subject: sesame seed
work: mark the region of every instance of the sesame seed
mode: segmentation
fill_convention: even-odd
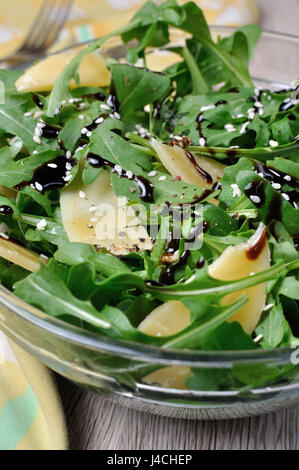
[[[122,167],[119,165],[115,165],[114,168],[117,173],[121,173],[122,171]]]
[[[72,156],[71,152],[68,150],[68,152],[67,150],[65,155],[67,159],[70,159]]]
[[[52,163],[48,163],[47,166],[51,168],[57,168],[57,164]]]
[[[36,127],[34,131],[35,135],[36,136],[41,137],[43,133],[42,129],[37,127]]]
[[[260,108],[258,111],[259,116],[263,116],[264,112],[263,108]]]
[[[286,200],[289,201],[290,199],[289,195],[285,193],[281,193],[282,197]]]
[[[255,107],[260,108],[264,107],[263,106],[263,105],[260,101],[256,101],[255,103]]]
[[[154,171],[149,172],[148,175],[149,177],[153,177],[156,176],[157,172],[153,170]]]
[[[249,122],[248,121],[243,124],[242,125],[240,130],[240,134],[245,134],[247,126],[248,126]]]
[[[26,117],[31,117],[33,113],[33,111],[27,111],[29,112],[25,112],[24,115]]]
[[[49,260],[49,257],[43,254],[40,254],[40,257],[46,260]]]
[[[108,106],[108,105],[104,103],[100,105],[101,109],[109,111],[111,110],[110,106]]]
[[[231,184],[231,188],[233,189],[233,198],[237,197],[241,197],[242,194],[240,189],[238,185],[236,184]]]
[[[72,168],[72,164],[68,162],[66,164],[66,170],[70,171]]]
[[[276,141],[272,139],[270,139],[269,142],[269,146],[271,147],[275,147],[279,146],[279,143]]]
[[[264,336],[262,335],[264,334],[260,334],[252,341],[256,343],[257,343],[261,340],[262,340]]]
[[[86,104],[83,102],[81,103],[79,103],[78,107],[80,110],[84,110],[86,108]]]
[[[121,119],[121,117],[119,113],[115,112],[114,113],[114,117],[117,119]]]
[[[38,152],[39,151],[35,150],[34,149],[33,154],[38,154]]]
[[[101,124],[104,120],[104,118],[103,117],[99,117],[99,118],[95,120],[96,125],[97,124]]]
[[[233,125],[228,123],[229,124],[225,124],[224,127],[225,128],[227,132],[232,132],[236,131],[236,129]]]
[[[239,115],[238,113],[236,117],[239,118],[243,118],[244,116],[244,114],[240,113]]]
[[[72,175],[68,175],[64,177],[63,176],[63,180],[66,182],[70,181],[72,177]]]
[[[43,128],[47,125],[43,122],[38,122],[36,125],[37,128]]]
[[[254,110],[249,112],[248,113],[248,118],[249,120],[253,120],[255,116],[255,114]]]
[[[41,192],[43,189],[42,185],[40,183],[36,182],[35,183],[35,188],[39,191]]]
[[[44,219],[41,220],[37,223],[36,228],[39,230],[43,230],[45,229],[47,225],[47,221]]]
[[[130,179],[134,178],[133,177],[133,175],[132,171],[128,170],[127,172],[126,170],[126,176]]]
[[[92,132],[91,131],[87,131],[86,134],[87,137],[91,137],[92,136]]]
[[[10,237],[6,234],[2,232],[0,232],[0,236],[5,239],[8,240],[9,238]]]
[[[92,205],[94,206],[89,207],[89,211],[91,212],[95,212],[97,210],[97,206],[96,206]]]
[[[263,311],[267,311],[274,307],[274,305],[275,304],[271,303],[267,305],[263,308]]]
[[[89,130],[85,127],[84,126],[81,130],[81,134],[83,134],[83,135],[87,133],[88,131]]]
[[[211,109],[214,109],[215,107],[215,105],[213,104],[209,104],[211,105],[203,106],[202,106],[200,110],[201,110],[201,112]]]
[[[289,175],[285,175],[284,178],[286,181],[291,181],[291,176]]]
[[[261,202],[261,201],[260,197],[255,195],[251,195],[250,198],[253,203],[257,204]]]
[[[84,120],[85,116],[84,114],[81,114],[77,117],[81,120]]]
[[[85,198],[85,192],[83,191],[79,191],[79,196],[81,199]]]
[[[90,221],[93,222],[97,222],[98,220],[98,218],[97,217],[94,217],[90,218]]]
[[[281,184],[273,182],[272,185],[273,188],[279,190],[277,189],[281,189]]]
[[[206,143],[206,139],[202,137],[199,139],[199,145],[203,147],[203,145],[204,147]]]
[[[167,177],[163,175],[159,177],[159,181],[164,181],[168,178]]]
[[[33,141],[39,144],[41,144],[41,140],[39,136],[35,135],[34,134]]]

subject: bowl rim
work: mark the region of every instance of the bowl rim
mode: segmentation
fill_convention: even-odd
[[[54,317],[52,317],[41,310],[29,304],[18,297],[4,287],[0,285],[0,305],[7,310],[31,325],[48,333],[60,339],[96,352],[115,354],[133,360],[145,362],[152,362],[170,365],[188,365],[193,367],[226,368],[230,368],[236,363],[263,363],[271,361],[275,364],[289,364],[291,359],[291,354],[296,350],[292,347],[265,349],[214,351],[216,350],[189,350],[171,349],[118,339],[113,339],[100,333],[95,333],[73,325]],[[4,329],[12,330],[5,321],[3,324]]]
[[[123,340],[110,338],[102,334],[88,331],[51,316],[14,295],[11,291],[0,285],[0,305],[31,325],[61,339],[97,352],[112,353],[133,360],[145,362],[152,362],[170,365],[174,364],[189,365],[196,367],[219,367],[230,368],[235,363],[263,363],[271,361],[276,364],[289,364],[291,355],[299,345],[291,347],[264,349],[215,351],[216,350],[189,350],[171,349]],[[262,28],[262,33],[279,39],[299,41],[299,35],[291,34]],[[54,55],[95,42],[100,38],[76,43],[41,56],[42,58]],[[240,26],[210,25],[212,31],[234,32]],[[116,36],[109,39],[107,43],[117,40],[120,36]],[[6,330],[7,325],[4,321],[3,325]]]

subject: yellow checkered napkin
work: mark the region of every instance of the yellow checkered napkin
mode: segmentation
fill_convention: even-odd
[[[103,35],[127,23],[144,2],[144,0],[75,0],[74,4],[66,25],[60,36],[59,40],[55,46],[56,50],[74,43],[92,39]],[[29,28],[38,9],[42,5],[42,0],[9,0],[9,2],[0,2],[0,56],[12,52],[21,41],[25,33]],[[197,0],[198,5],[204,10],[207,19],[210,24],[227,25],[239,25],[259,22],[259,13],[255,0]],[[177,0],[182,3],[188,0]]]
[[[0,449],[65,449],[67,445],[67,440],[63,414],[53,378],[46,367],[13,344],[9,344],[4,335],[0,331]],[[127,22],[141,5],[144,0],[76,0],[69,19],[54,49],[59,49],[75,42],[89,40],[103,35],[110,31],[119,27]],[[18,46],[29,27],[43,0],[10,0],[0,3],[0,56],[8,53]],[[259,18],[255,0],[198,0],[197,2],[203,9],[210,24],[237,25],[257,22]]]
[[[67,436],[63,413],[55,383],[51,372],[37,360],[12,343],[8,342],[4,334],[0,332],[0,450],[63,450],[67,448]]]

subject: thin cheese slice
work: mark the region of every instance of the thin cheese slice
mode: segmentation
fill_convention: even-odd
[[[77,54],[73,52],[66,52],[50,56],[36,64],[26,70],[24,74],[19,77],[15,84],[16,87],[19,92],[42,92],[52,90],[59,76],[63,70],[68,64]],[[110,73],[107,68],[105,60],[99,54],[89,54],[84,57],[80,65],[79,70],[80,85],[94,87],[108,86],[110,82]],[[78,86],[73,79],[70,84],[71,89]]]
[[[138,328],[141,331],[146,334],[154,336],[168,336],[174,334],[188,326],[190,322],[190,311],[179,301],[168,301],[153,310],[143,321]],[[162,387],[180,389],[187,389],[185,382],[186,378],[192,375],[191,369],[189,367],[174,365],[175,366],[166,367],[153,372],[144,377],[143,381],[148,384],[156,384]]]
[[[35,272],[39,270],[40,267],[41,257],[35,253],[9,240],[4,239],[0,237],[0,257],[1,257],[13,263],[26,269],[31,272]]]
[[[223,253],[209,268],[209,272],[210,276],[218,279],[227,281],[240,279],[267,269],[270,267],[270,252],[266,236],[266,228],[261,224],[256,232],[248,241],[234,247],[230,246]],[[259,284],[249,288],[229,294],[223,298],[223,305],[231,304],[243,293],[247,294],[248,299],[245,305],[234,315],[228,320],[229,322],[236,321],[240,323],[246,333],[251,334],[255,328],[259,320],[266,301],[266,284]]]
[[[139,325],[138,329],[144,333],[153,336],[169,336],[178,332],[188,326],[190,322],[190,311],[179,301],[169,301],[164,303],[152,311]]]
[[[108,250],[115,255],[124,255],[133,251],[151,249],[153,244],[146,230],[140,223],[132,207],[128,206],[126,197],[119,198],[115,195],[111,184],[108,172],[102,169],[96,180],[91,185],[85,186],[79,177],[69,186],[62,190],[60,200],[61,212],[63,224],[68,237],[71,242],[81,242],[99,246]]]
[[[183,389],[187,390],[189,388],[185,385],[185,381],[188,377],[192,376],[192,372],[190,368],[186,366],[181,366],[175,365],[160,369],[148,375],[143,378],[143,382],[152,385],[157,385],[161,387],[176,389]]]
[[[190,184],[194,184],[204,188],[208,187],[221,179],[224,173],[225,165],[221,164],[221,163],[207,157],[194,154],[192,156],[199,167],[211,176],[212,180],[212,183],[207,181],[197,169],[194,163],[187,155],[184,149],[178,146],[174,146],[172,147],[157,141],[158,140],[152,139],[151,144],[165,168],[166,168],[173,177],[180,176],[183,181]]]

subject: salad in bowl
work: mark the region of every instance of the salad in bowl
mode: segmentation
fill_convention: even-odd
[[[247,68],[262,30],[256,25],[245,26],[222,38],[214,37],[199,7],[191,1],[181,6],[170,0],[158,6],[149,0],[127,26],[89,44],[79,52],[69,51],[48,57],[22,71],[0,71],[6,94],[0,108],[0,268],[1,283],[17,297],[47,314],[93,334],[142,346],[152,346],[160,350],[219,351],[261,350],[299,346],[299,211],[299,89],[296,80],[287,88],[271,89],[255,86]],[[185,365],[155,365],[144,369],[139,379],[144,383],[177,389],[222,389],[227,373],[199,372]],[[283,380],[286,370],[273,368],[265,373],[251,369],[244,380],[244,370],[235,372],[231,388]],[[126,58],[117,59],[110,49],[105,50],[106,42],[119,35],[126,46]]]

